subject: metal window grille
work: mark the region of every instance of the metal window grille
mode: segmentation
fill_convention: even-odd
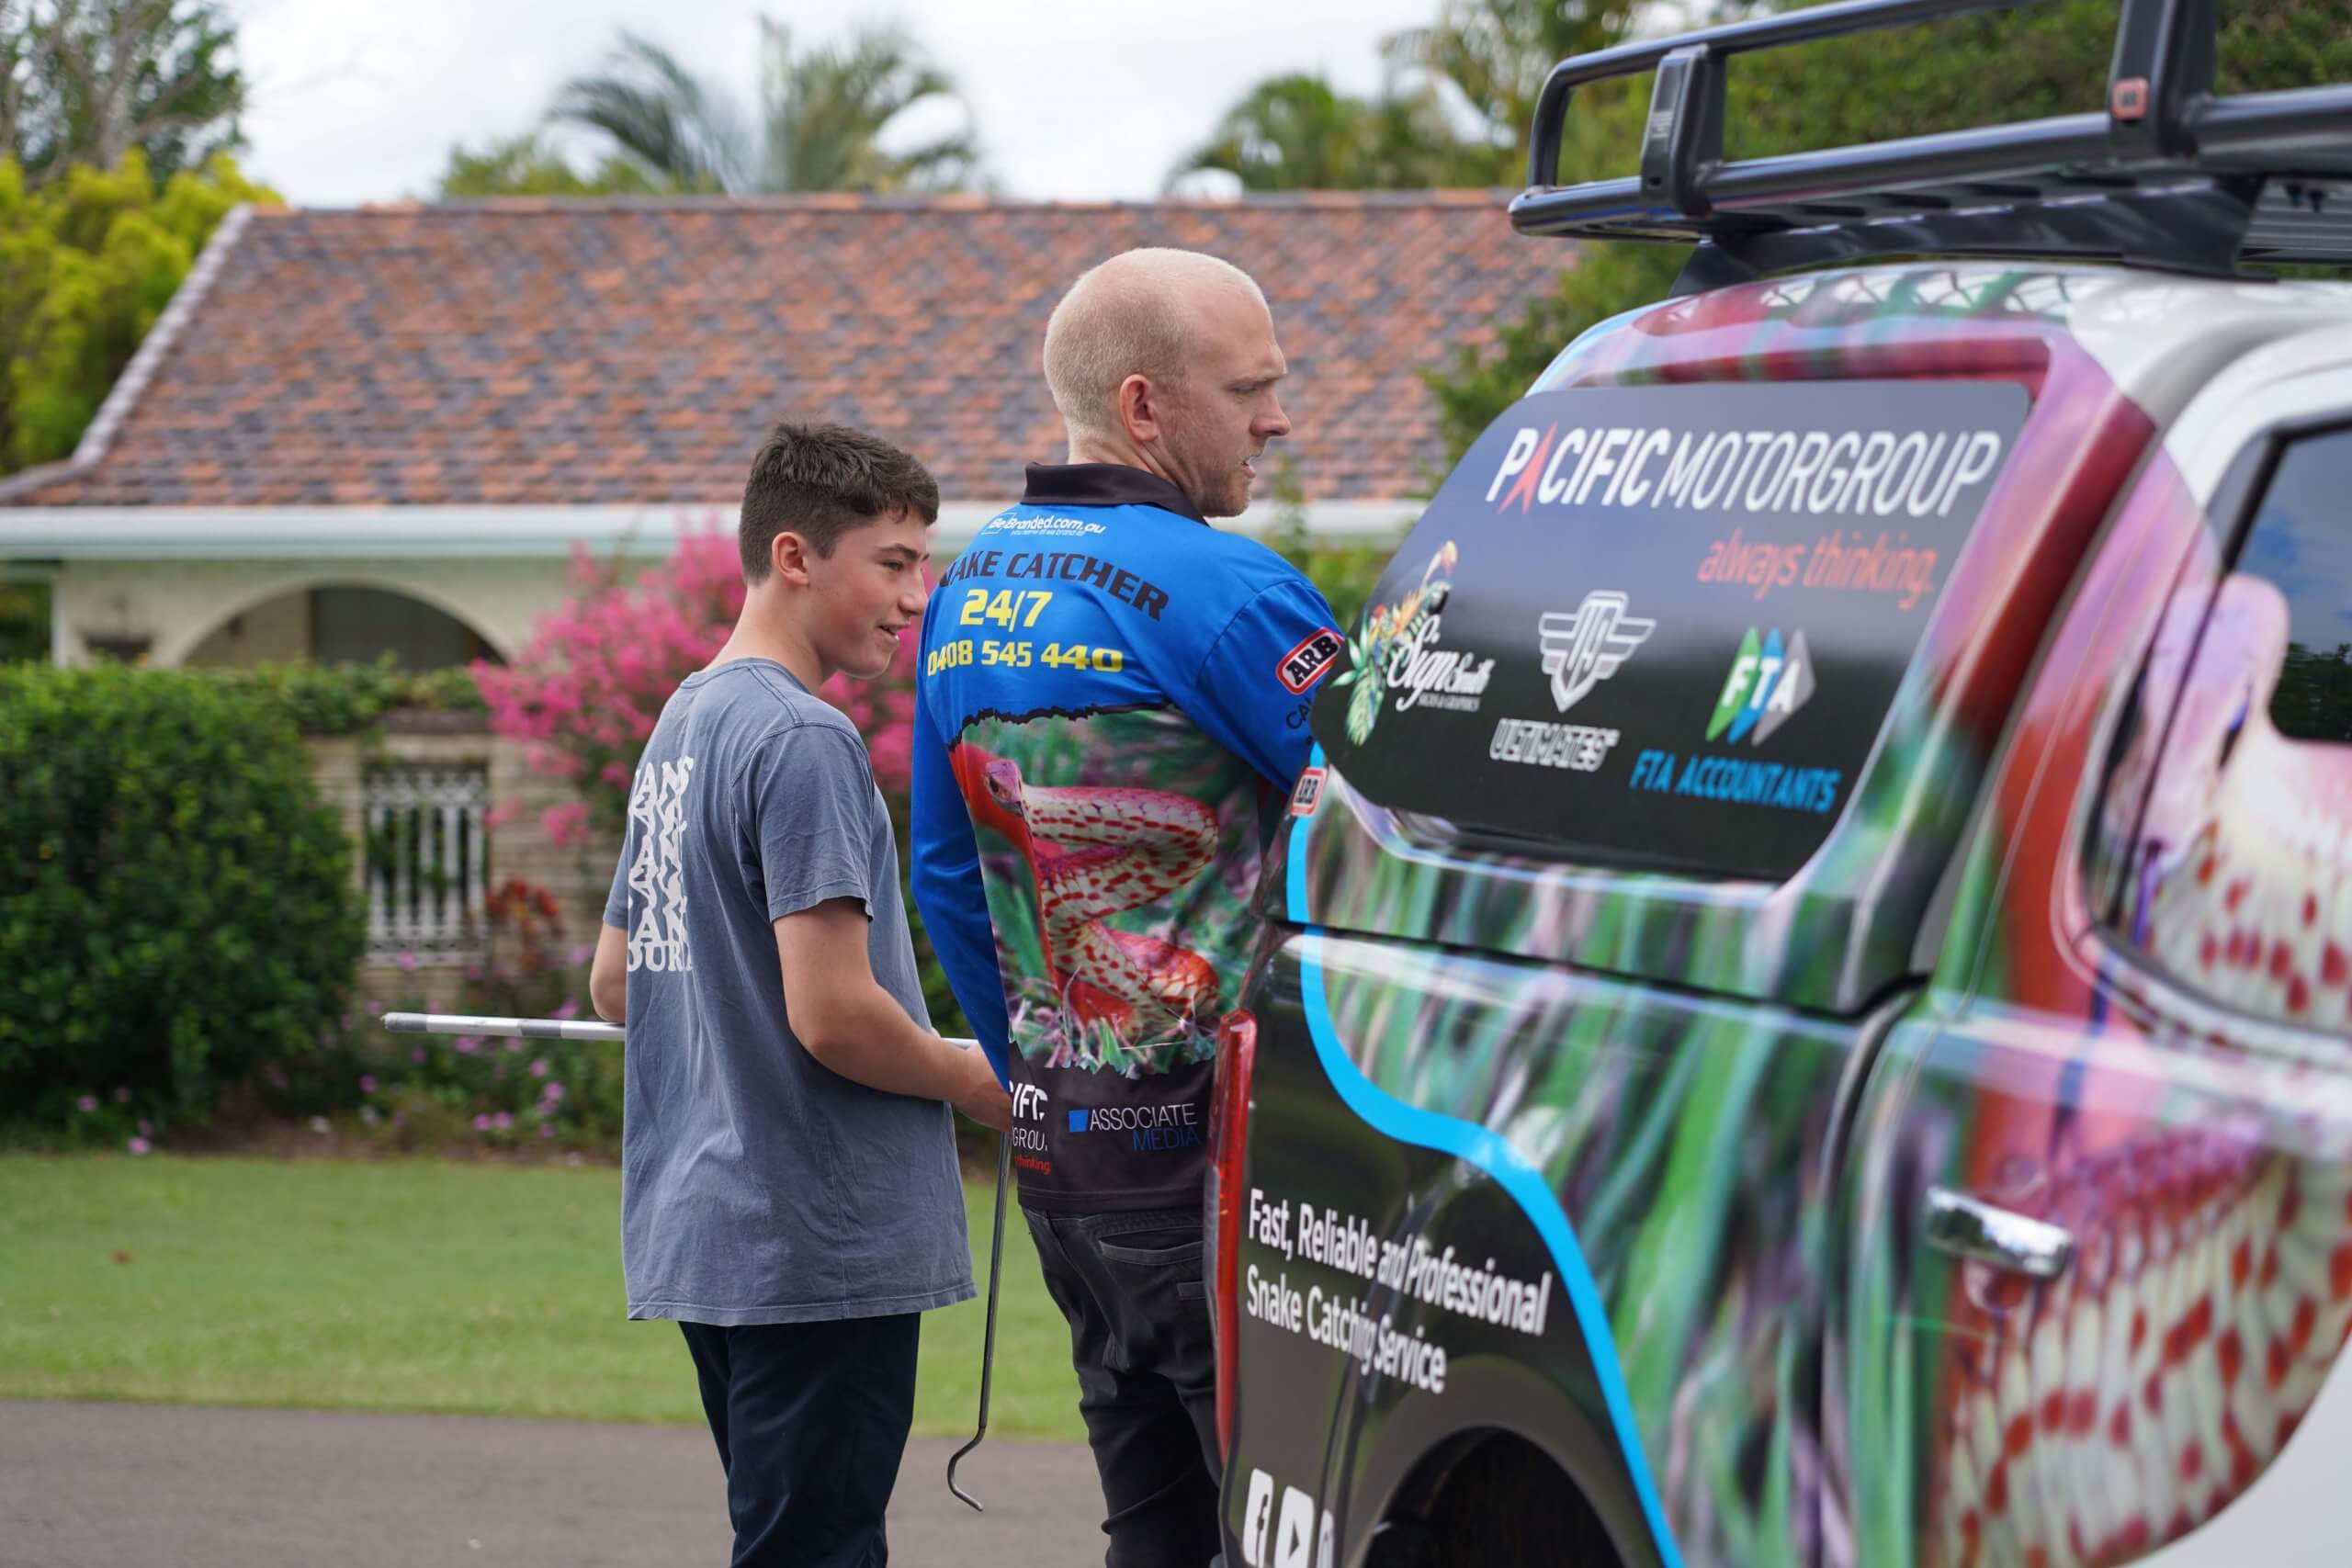
[[[481,956],[486,947],[485,895],[490,885],[487,767],[480,763],[396,763],[369,768],[364,780],[369,959],[386,962],[412,953],[422,963],[460,962]]]

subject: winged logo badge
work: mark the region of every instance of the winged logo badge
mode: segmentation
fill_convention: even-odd
[[[1543,669],[1550,679],[1551,693],[1560,712],[1566,712],[1588,694],[1598,682],[1611,676],[1655,629],[1656,620],[1628,615],[1628,595],[1617,591],[1595,591],[1587,594],[1575,611],[1545,613],[1540,621]]]

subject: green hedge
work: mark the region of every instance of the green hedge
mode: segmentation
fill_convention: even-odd
[[[470,672],[462,666],[420,672],[405,671],[390,653],[373,664],[317,665],[307,663],[271,664],[208,670],[198,673],[224,690],[262,699],[284,713],[303,735],[346,736],[371,729],[387,711],[398,708],[484,712],[487,708]]]
[[[282,703],[205,675],[112,667],[75,670],[0,667],[0,1124],[59,1130],[92,1126],[91,1100],[104,1117],[199,1118],[223,1087],[261,1063],[310,1051],[339,1016],[364,944],[364,914],[351,874],[351,850],[336,817],[320,804],[297,728]]]

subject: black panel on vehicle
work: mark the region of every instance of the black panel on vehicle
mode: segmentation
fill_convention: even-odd
[[[1996,382],[1850,381],[1586,389],[1531,395],[1489,426],[1446,481],[1385,572],[1312,717],[1316,739],[1352,786],[1381,805],[1563,850],[1743,875],[1785,878],[1815,851],[1845,807],[1959,553],[2029,412],[2024,389]]]

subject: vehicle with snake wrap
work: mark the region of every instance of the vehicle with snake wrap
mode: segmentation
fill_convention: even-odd
[[[2352,1467],[2352,287],[2254,274],[2256,265],[2352,262],[2352,87],[2213,96],[2210,6],[2126,0],[2106,112],[1773,160],[1722,160],[1722,73],[1742,51],[1952,12],[1931,0],[1863,0],[1625,47],[1559,66],[1538,110],[1533,185],[1511,208],[1526,233],[1691,243],[1679,292],[1586,333],[1470,447],[1405,540],[1315,696],[1311,754],[1257,892],[1262,926],[1239,1000],[1217,1032],[1210,1229],[1229,1568],[2240,1566],[2352,1562],[2334,1481]],[[1657,78],[1638,176],[1550,184],[1571,89],[1638,70]]]

